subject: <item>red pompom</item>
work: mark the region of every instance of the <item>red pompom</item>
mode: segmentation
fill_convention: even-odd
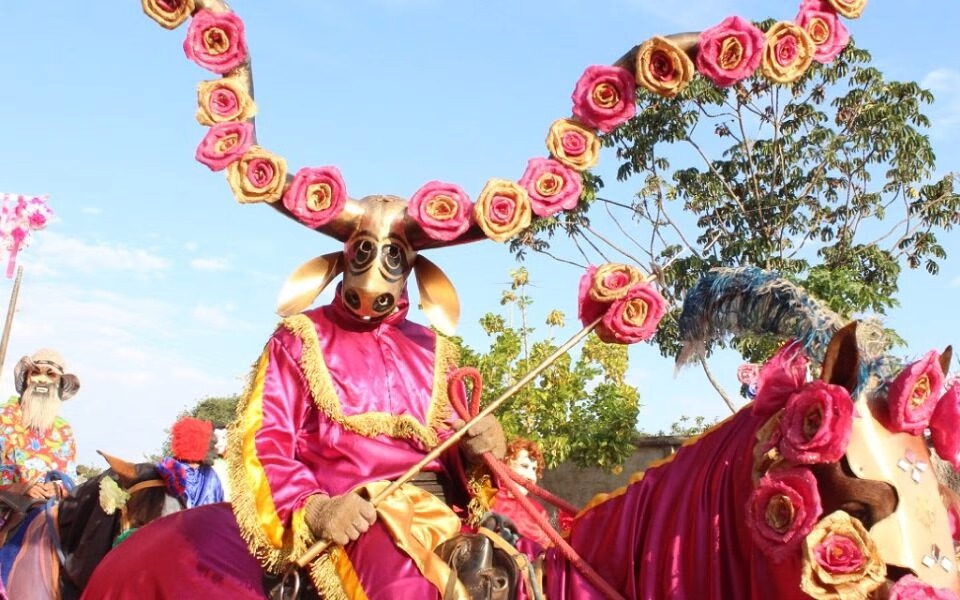
[[[206,458],[210,450],[213,430],[213,424],[209,421],[184,416],[173,425],[172,432],[171,446],[173,457],[181,461],[194,462],[201,462]]]

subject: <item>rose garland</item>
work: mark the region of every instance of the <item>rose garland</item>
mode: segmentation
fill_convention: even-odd
[[[865,597],[885,583],[886,567],[862,522],[842,510],[823,517],[816,481],[808,465],[836,462],[846,453],[853,425],[854,403],[847,389],[817,380],[807,381],[808,361],[797,343],[787,343],[761,368],[757,377],[757,392],[751,408],[754,414],[769,418],[758,432],[754,452],[754,488],[746,510],[754,541],[760,550],[776,562],[798,555],[802,562],[801,588],[813,598]],[[887,425],[892,431],[919,434],[930,427],[936,451],[960,468],[960,383],[952,383],[945,393],[939,353],[932,351],[906,367],[886,387]],[[891,598],[931,597],[957,600],[952,591],[935,589],[916,579],[902,578],[891,590]]]
[[[489,238],[503,243],[528,228],[534,218],[543,218],[577,207],[582,193],[582,172],[595,166],[599,157],[600,133],[607,134],[635,116],[637,86],[665,97],[674,97],[683,91],[697,73],[719,86],[734,85],[758,71],[775,83],[795,82],[814,61],[830,63],[849,42],[849,35],[839,17],[858,18],[868,0],[804,0],[793,22],[778,22],[765,32],[741,17],[733,16],[685,41],[657,36],[647,40],[614,66],[589,65],[576,84],[572,95],[572,117],[557,120],[550,126],[546,140],[548,157],[531,158],[519,181],[497,178],[488,180],[474,203],[458,185],[433,181],[414,192],[407,210],[432,239],[451,242],[475,224]],[[243,21],[220,0],[141,0],[144,12],[163,27],[171,30],[190,20],[183,46],[186,56],[202,68],[223,75],[221,79],[199,83],[197,121],[210,128],[196,150],[196,159],[213,171],[225,171],[234,196],[242,203],[282,201],[290,214],[309,227],[318,227],[334,218],[342,210],[347,196],[344,181],[336,167],[306,168],[291,176],[283,159],[258,145],[252,121],[257,109],[251,94],[249,59]]]

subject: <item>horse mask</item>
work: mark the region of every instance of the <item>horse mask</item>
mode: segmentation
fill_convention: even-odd
[[[411,271],[415,274],[422,308],[431,324],[445,334],[452,334],[459,318],[459,303],[453,284],[436,265],[418,253],[422,249],[471,241],[478,238],[476,231],[470,230],[453,242],[439,242],[428,237],[419,225],[406,213],[407,201],[395,196],[375,195],[358,200],[348,200],[343,210],[332,220],[316,230],[344,243],[343,250],[315,258],[297,268],[285,283],[280,293],[277,312],[282,316],[289,316],[305,310],[337,275],[344,273],[339,293],[345,307],[359,318],[368,321],[378,321],[396,310]]]

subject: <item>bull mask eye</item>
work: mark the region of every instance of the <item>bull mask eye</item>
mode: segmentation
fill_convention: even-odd
[[[362,268],[370,264],[375,255],[375,245],[372,240],[366,239],[361,239],[354,244],[353,251],[353,256],[352,261],[354,268]]]
[[[387,272],[393,275],[402,275],[405,270],[406,264],[404,253],[400,246],[391,243],[384,246],[382,253],[382,263]]]

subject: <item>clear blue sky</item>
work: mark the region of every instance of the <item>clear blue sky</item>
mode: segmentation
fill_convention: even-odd
[[[60,348],[83,387],[63,412],[77,430],[81,462],[94,463],[96,448],[136,459],[159,448],[175,414],[204,396],[235,393],[276,322],[273,305],[282,281],[302,261],[337,248],[335,243],[283,219],[266,207],[236,205],[223,178],[192,159],[204,131],[194,120],[196,83],[213,77],[186,60],[181,49],[185,27],[169,33],[144,17],[137,2],[6,2],[0,12],[0,191],[48,195],[58,217],[21,256],[26,274],[0,387],[12,394],[11,371],[16,358],[41,346]],[[793,18],[798,1],[694,0],[683,3],[654,0],[531,0],[456,2],[435,0],[275,1],[238,0],[232,4],[245,21],[254,60],[260,143],[286,157],[292,168],[335,164],[341,169],[352,197],[384,192],[407,196],[431,179],[458,182],[474,197],[489,177],[519,178],[529,157],[544,155],[543,139],[550,122],[569,113],[571,88],[586,65],[611,62],[650,35],[705,29],[727,16]],[[960,65],[956,57],[956,24],[960,22],[960,2],[937,0],[906,8],[905,3],[873,0],[860,20],[846,23],[859,43],[873,53],[876,66],[892,78],[917,80],[937,94],[931,133],[941,171],[957,170],[960,149]],[[631,377],[643,395],[640,427],[654,432],[684,415],[723,416],[725,408],[694,368],[672,377],[672,362],[643,346],[632,350]],[[888,321],[908,337],[910,355],[957,340],[956,298],[960,285],[960,257],[954,257],[936,278],[913,272],[903,277],[902,307]],[[495,309],[513,263],[505,247],[489,242],[430,253],[457,285],[463,304],[461,332],[475,348],[486,343],[475,322],[483,313]],[[542,257],[529,260],[537,322],[554,306],[573,317],[577,271]],[[735,358],[719,358],[716,368],[733,392]],[[632,185],[606,189],[607,196],[629,198]],[[12,281],[0,280],[0,302],[6,303]],[[616,159],[608,154],[601,159],[602,173],[610,173]]]

